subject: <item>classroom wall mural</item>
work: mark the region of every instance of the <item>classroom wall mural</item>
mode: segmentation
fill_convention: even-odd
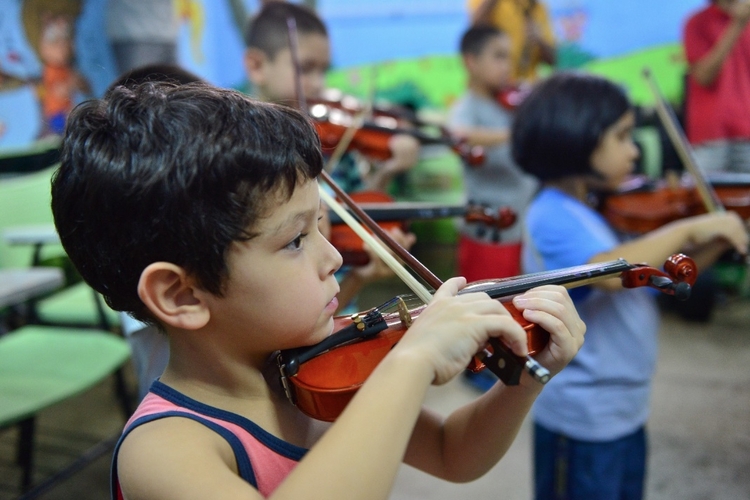
[[[104,29],[107,0],[0,0],[0,150],[21,147],[62,130],[66,113],[78,102],[92,96],[100,96],[117,74]],[[465,0],[310,0],[329,26],[334,64],[328,83],[361,97],[375,89],[378,95],[419,107],[445,108],[463,91],[464,75],[456,52],[459,37],[469,21]],[[647,104],[650,100],[638,75],[645,64],[653,67],[667,97],[679,102],[684,63],[679,42],[682,23],[688,14],[704,5],[707,0],[631,0],[623,3],[604,0],[547,0],[559,45],[559,68],[581,68],[608,76],[628,86],[635,102]],[[174,0],[175,13],[179,21],[178,58],[180,64],[212,83],[227,87],[241,87],[245,79],[241,61],[243,49],[242,30],[244,19],[258,9],[258,0]]]

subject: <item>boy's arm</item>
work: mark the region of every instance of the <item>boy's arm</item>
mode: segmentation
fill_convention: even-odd
[[[471,481],[483,475],[503,457],[514,440],[533,402],[544,387],[524,372],[519,386],[511,387],[498,383],[478,399],[458,409],[445,419],[428,411],[423,411],[415,429],[405,460],[409,464],[436,476],[455,482]],[[537,288],[515,298],[512,303],[523,312],[526,319],[538,324],[551,334],[550,342],[543,352],[536,356],[537,360],[554,374],[558,373],[572,358],[581,347],[586,327],[578,316],[571,299],[563,288],[555,286],[546,286]]]
[[[507,128],[501,128],[497,129],[481,127],[455,126],[450,129],[459,137],[464,138],[470,146],[478,146],[489,147],[498,146],[507,143],[510,139],[510,130]]]
[[[364,180],[366,189],[378,191],[386,191],[392,179],[399,174],[407,171],[413,167],[418,163],[420,154],[421,146],[418,140],[414,136],[406,134],[396,134],[389,139],[388,145],[392,155],[390,159],[384,161],[376,168],[372,169],[366,179]]]
[[[713,46],[705,55],[690,65],[690,72],[696,82],[705,87],[712,85],[717,77],[724,62],[741,35],[750,19],[750,2],[742,1],[733,6],[731,13],[732,21],[724,32]]]

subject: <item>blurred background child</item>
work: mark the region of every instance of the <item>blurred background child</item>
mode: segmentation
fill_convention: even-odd
[[[512,129],[513,154],[518,164],[541,180],[543,188],[531,203],[526,217],[523,256],[523,272],[533,272],[625,258],[629,263],[644,262],[659,268],[669,255],[683,250],[695,259],[700,270],[731,248],[745,255],[749,240],[742,220],[734,213],[709,214],[681,219],[630,241],[621,241],[605,219],[586,203],[591,189],[616,189],[632,171],[639,154],[631,136],[636,116],[623,90],[602,77],[560,73],[541,83],[521,105]],[[536,499],[594,498],[604,500],[635,500],[643,497],[646,466],[646,424],[649,414],[649,395],[656,362],[659,315],[651,289],[622,290],[618,278],[573,290],[571,294],[587,326],[586,343],[567,369],[550,383],[534,405],[534,469]]]

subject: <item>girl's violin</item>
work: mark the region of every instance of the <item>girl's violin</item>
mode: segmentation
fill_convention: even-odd
[[[400,296],[372,310],[347,317],[334,318],[334,334],[317,345],[280,352],[275,356],[271,383],[279,382],[287,398],[306,414],[318,420],[334,421],[375,368],[401,338],[413,321],[426,306],[421,302],[415,307],[410,297]],[[625,288],[648,286],[683,299],[689,296],[691,287],[697,277],[697,271],[693,260],[683,255],[674,255],[665,263],[664,272],[644,265],[632,265],[623,260],[532,274],[497,280],[486,280],[470,284],[459,293],[487,292],[491,297],[502,301],[513,317],[527,331],[529,355],[540,352],[548,342],[549,334],[537,325],[527,322],[510,301],[513,296],[544,284],[557,284],[572,288],[603,279],[619,276]],[[474,370],[488,368],[507,385],[518,384],[522,371],[526,365],[525,359],[511,354],[494,338],[472,363]],[[531,374],[542,383],[549,379],[549,374],[538,372]]]
[[[504,229],[516,222],[516,214],[510,207],[504,207],[494,211],[484,207],[468,204],[444,205],[409,202],[394,202],[386,193],[368,191],[356,193],[349,196],[381,227],[387,230],[394,228],[406,229],[406,222],[410,220],[422,220],[452,217],[462,217],[466,222],[483,224],[490,228]],[[361,266],[369,263],[369,255],[365,251],[362,239],[333,212],[330,213],[331,229],[330,242],[341,254],[345,265]]]
[[[394,135],[401,134],[411,135],[423,145],[444,145],[449,147],[470,165],[475,166],[484,163],[484,150],[478,146],[471,146],[464,140],[453,135],[444,126],[430,125],[417,119],[415,115],[408,116],[397,113],[395,107],[386,111],[382,109],[365,119],[355,133],[346,151],[355,150],[370,158],[377,160],[388,160],[392,155],[389,142]],[[329,154],[333,152],[346,132],[352,125],[362,110],[345,101],[318,100],[308,100],[309,113],[312,118],[320,138],[323,151]],[[437,133],[428,133],[424,127],[436,128]]]
[[[522,84],[518,85],[512,85],[504,87],[504,88],[496,93],[496,100],[503,108],[509,111],[515,111],[531,92],[532,86],[528,84]]]
[[[677,219],[708,212],[736,211],[744,220],[750,217],[750,183],[747,178],[740,175],[718,176],[713,180],[704,174],[697,162],[695,155],[673,111],[661,93],[649,69],[645,67],[643,74],[654,96],[658,115],[672,143],[686,170],[691,176],[690,180],[681,184],[674,182],[663,183],[652,190],[624,193],[609,197],[603,207],[604,214],[613,226],[625,232],[644,233]]]
[[[649,232],[670,222],[683,218],[706,213],[707,208],[690,177],[684,177],[681,181],[675,182],[662,181],[654,183],[639,176],[624,184],[618,192],[607,196],[602,203],[601,211],[612,226],[621,232],[639,234]],[[718,174],[707,176],[707,180],[720,202],[723,209],[734,211],[744,219],[750,218],[750,176],[743,174]]]

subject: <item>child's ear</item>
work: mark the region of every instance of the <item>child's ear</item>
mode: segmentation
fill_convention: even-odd
[[[251,82],[257,85],[263,83],[264,71],[267,61],[266,54],[257,48],[247,48],[244,53],[243,62],[247,77]]]
[[[155,262],[146,267],[141,274],[138,286],[139,297],[154,316],[163,323],[174,327],[189,330],[196,330],[205,326],[210,318],[210,312],[205,297],[206,292],[197,286],[194,279],[181,267],[167,262]]]

